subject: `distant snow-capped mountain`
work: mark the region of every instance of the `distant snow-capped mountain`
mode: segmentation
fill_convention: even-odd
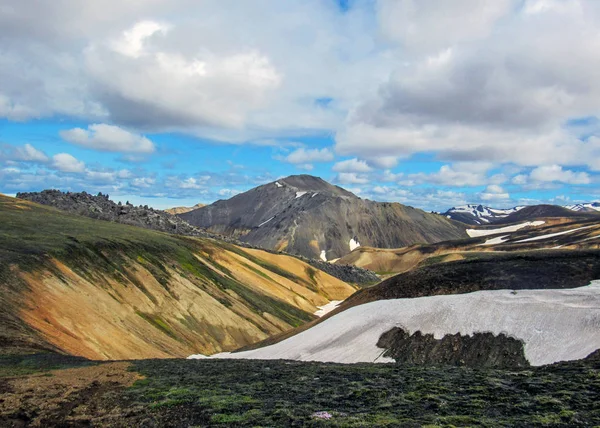
[[[542,205],[522,206],[506,209],[500,209],[479,205],[471,204],[454,207],[442,214],[448,218],[470,225],[480,225],[497,224],[502,223],[507,224],[519,221],[530,221],[537,218],[550,217],[562,217],[585,216],[596,214],[600,214],[600,202],[595,202],[591,203],[582,203],[562,206],[556,205]]]
[[[587,212],[600,211],[600,202],[594,202],[590,203],[582,203],[570,205],[565,205],[564,207],[573,211],[582,212]]]
[[[525,207],[521,206],[505,209],[497,209],[481,205],[469,204],[466,205],[454,207],[442,214],[450,219],[462,222],[463,223],[473,225],[483,225],[493,223],[498,220],[503,219]]]

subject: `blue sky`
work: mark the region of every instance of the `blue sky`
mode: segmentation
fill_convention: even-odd
[[[562,204],[599,200],[598,175],[600,168],[600,78],[595,71],[600,65],[599,39],[600,7],[597,2],[581,0],[536,0],[454,1],[378,0],[281,2],[260,0],[260,6],[226,0],[190,4],[186,0],[142,2],[133,5],[114,0],[79,3],[73,0],[32,9],[32,0],[25,0],[0,12],[0,90],[0,193],[54,189],[109,193],[114,200],[128,200],[161,208],[212,202],[291,174],[312,173],[370,199],[399,202],[429,210],[441,210],[469,202],[501,207],[544,202]]]

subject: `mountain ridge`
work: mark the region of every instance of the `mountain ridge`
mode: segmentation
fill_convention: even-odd
[[[561,205],[542,204],[525,206],[518,206],[506,209],[502,209],[494,208],[480,204],[470,204],[453,207],[441,214],[450,219],[474,226],[483,226],[493,224],[505,224],[528,220],[534,220],[538,218],[559,217],[583,217],[596,214],[600,214],[600,202],[559,206]]]
[[[320,178],[307,175],[298,175],[281,179],[255,188],[226,200],[222,200],[179,216],[192,225],[206,229],[210,232],[233,236],[242,241],[265,248],[284,251],[326,261],[341,257],[361,245],[391,248],[421,242],[429,243],[466,237],[465,226],[447,219],[442,216],[397,203],[377,202],[361,198],[342,188],[328,183]]]

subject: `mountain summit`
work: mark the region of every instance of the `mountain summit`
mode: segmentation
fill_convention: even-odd
[[[381,203],[363,199],[342,188],[310,175],[295,175],[260,186],[226,200],[221,200],[202,208],[180,215],[184,220],[196,226],[206,228],[210,231],[237,237],[241,241],[266,248],[329,260],[339,258],[361,245],[385,248],[396,248],[420,242],[429,243],[466,237],[465,226],[447,219],[441,216],[396,203]]]

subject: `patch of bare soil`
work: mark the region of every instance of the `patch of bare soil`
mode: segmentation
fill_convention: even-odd
[[[29,426],[35,427],[58,426],[71,426],[110,425],[116,426],[125,425],[123,419],[140,410],[119,398],[120,391],[142,378],[138,373],[128,371],[129,362],[113,362],[90,367],[84,367],[59,370],[23,377],[3,379],[0,385],[0,426],[14,427]]]

